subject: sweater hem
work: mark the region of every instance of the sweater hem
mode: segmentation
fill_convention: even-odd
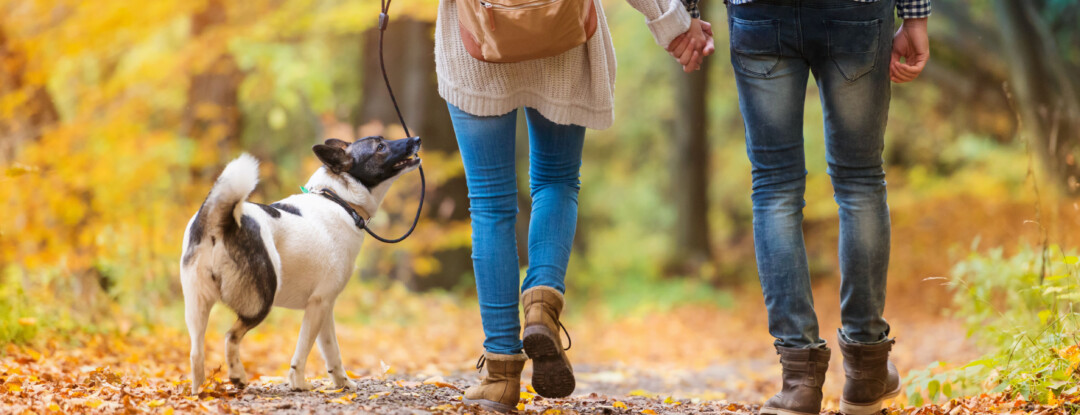
[[[614,111],[613,106],[599,109],[573,102],[555,100],[526,89],[521,89],[497,96],[492,96],[473,92],[458,87],[444,78],[438,76],[438,92],[445,101],[467,113],[478,116],[497,116],[506,114],[522,106],[533,108],[540,112],[543,116],[554,123],[566,125],[578,125],[597,130],[609,128],[613,124]]]

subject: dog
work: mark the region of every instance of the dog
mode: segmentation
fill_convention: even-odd
[[[213,186],[199,210],[188,223],[184,233],[180,271],[185,307],[185,319],[191,342],[191,394],[198,394],[205,379],[204,364],[205,333],[210,310],[220,300],[239,316],[227,334],[225,343],[229,380],[240,389],[246,385],[246,375],[239,357],[239,344],[244,335],[263,321],[273,306],[304,310],[303,322],[287,379],[292,390],[310,390],[313,386],[304,379],[306,360],[316,340],[336,389],[353,386],[343,367],[333,322],[333,304],[350,278],[365,235],[347,206],[365,220],[377,211],[392,183],[419,166],[420,137],[390,140],[379,137],[366,137],[351,143],[333,138],[312,147],[322,165],[304,186],[311,193],[295,194],[270,205],[257,204],[246,200],[258,183],[258,160],[245,153],[228,164]]]

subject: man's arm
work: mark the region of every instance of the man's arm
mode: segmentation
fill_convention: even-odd
[[[890,76],[893,82],[902,83],[914,80],[923,70],[930,57],[927,24],[928,18],[931,12],[930,0],[899,0],[897,4],[898,15],[904,22],[894,36],[890,67]]]

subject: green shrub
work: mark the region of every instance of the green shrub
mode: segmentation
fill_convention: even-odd
[[[1026,248],[1008,258],[999,247],[984,255],[974,253],[953,268],[951,277],[945,281],[954,291],[955,315],[965,321],[969,335],[988,352],[983,357],[958,368],[942,370],[936,365],[910,373],[907,394],[912,405],[921,405],[925,398],[933,401],[982,392],[997,393],[1002,392],[1031,401],[1054,404],[1058,396],[1078,394],[1077,367],[1080,363],[1080,317],[1076,313],[1080,299],[1080,262],[1075,254],[1066,254],[1060,247],[1052,246],[1043,251]]]

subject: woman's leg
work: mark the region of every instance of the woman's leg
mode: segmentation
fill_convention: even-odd
[[[466,176],[472,224],[472,258],[485,337],[484,347],[488,352],[507,355],[519,354],[522,350],[519,315],[519,266],[515,236],[515,224],[517,212],[517,191],[514,149],[517,110],[501,116],[483,117],[471,115],[453,106],[448,105]]]
[[[579,181],[583,142],[585,130],[582,126],[557,124],[547,119],[534,109],[526,108],[530,139],[530,189],[532,200],[532,211],[529,230],[529,265],[522,291],[538,286],[552,287],[560,292],[565,292],[565,277],[577,223]]]
[[[565,276],[577,223],[577,200],[584,128],[579,126],[558,125],[546,119],[535,110],[526,108],[530,137],[530,185],[532,200],[532,214],[529,233],[529,267],[523,287],[522,300],[525,318],[523,341],[525,352],[533,362],[532,385],[540,396],[558,398],[569,396],[574,390],[576,385],[571,364],[565,354],[560,335],[560,318],[564,304]]]

